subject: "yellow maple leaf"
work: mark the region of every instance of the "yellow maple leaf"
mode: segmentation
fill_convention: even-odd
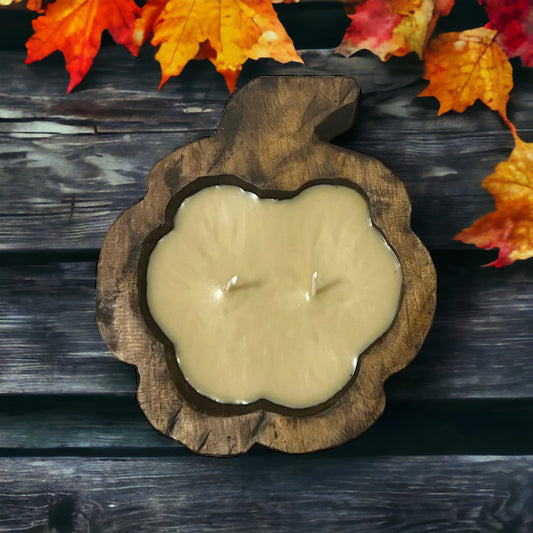
[[[483,27],[470,30],[442,34],[431,41],[424,54],[425,66],[424,78],[429,79],[430,83],[419,96],[432,96],[438,98],[440,105],[438,116],[450,110],[462,112],[479,98],[491,109],[498,111],[507,123],[506,109],[509,93],[513,86],[512,67],[504,52],[495,40],[497,31]]]
[[[434,1],[424,0],[409,1],[405,0],[394,0],[395,12],[402,15],[402,19],[394,30],[394,35],[397,41],[401,44],[398,49],[406,53],[412,51],[416,52],[419,57],[422,58],[424,45],[427,39],[428,31],[433,17],[434,5]]]
[[[152,44],[160,47],[156,55],[162,70],[161,86],[172,76],[178,76],[188,61],[195,58],[199,52],[209,59],[224,76],[231,92],[234,88],[237,78],[245,61],[250,58],[269,57],[281,62],[295,61],[302,62],[285,30],[279,21],[270,0],[168,0],[163,6],[161,0],[151,0],[147,5],[145,12],[151,17],[157,15],[154,23]],[[142,43],[149,24],[143,24],[142,14],[135,37],[136,43]]]
[[[502,162],[497,165],[493,174],[489,176],[483,181],[483,185],[495,198],[496,210],[480,218],[470,227],[460,232],[455,239],[487,249],[496,247],[500,249],[498,258],[490,264],[499,267],[509,264],[518,259],[525,259],[533,257],[533,143],[526,143],[517,137],[516,146],[508,160]]]

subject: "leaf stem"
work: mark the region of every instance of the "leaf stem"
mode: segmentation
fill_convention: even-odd
[[[499,113],[502,119],[506,126],[510,129],[516,143],[519,140],[521,140],[517,133],[516,127],[514,125],[508,118],[506,112],[503,112],[503,114],[500,110]]]

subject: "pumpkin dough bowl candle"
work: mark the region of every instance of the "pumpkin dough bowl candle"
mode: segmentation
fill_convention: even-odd
[[[375,422],[385,407],[384,382],[391,375],[407,365],[417,353],[430,327],[435,307],[436,276],[429,254],[410,229],[410,204],[402,183],[379,160],[331,145],[327,141],[352,126],[359,91],[354,79],[343,77],[258,77],[247,83],[229,99],[216,134],[182,147],[160,161],[150,172],[146,197],[119,217],[104,239],[97,273],[97,322],[104,341],[118,358],[138,368],[138,403],[153,427],[198,453],[223,456],[243,453],[256,443],[284,452],[301,453],[332,447],[356,437]]]

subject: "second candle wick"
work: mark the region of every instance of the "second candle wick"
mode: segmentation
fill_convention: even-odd
[[[238,279],[238,275],[234,275],[227,283],[225,286],[224,291],[227,292],[233,288],[236,284]]]
[[[315,297],[317,292],[317,283],[318,273],[314,272],[312,276],[311,287],[311,291],[306,294],[306,297],[308,301],[311,297]]]

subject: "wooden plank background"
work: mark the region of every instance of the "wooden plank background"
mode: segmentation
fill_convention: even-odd
[[[162,157],[180,146],[197,138],[213,134],[228,95],[223,80],[205,63],[194,64],[160,92],[155,91],[159,76],[158,67],[150,53],[134,60],[121,48],[102,51],[84,85],[98,84],[98,88],[79,90],[64,98],[66,78],[60,57],[53,57],[30,67],[24,65],[22,52],[5,53],[3,58],[5,83],[10,84],[0,103],[2,176],[11,187],[11,195],[0,198],[1,227],[0,244],[4,250],[98,248],[108,227],[119,214],[143,195],[148,171]],[[455,234],[494,206],[491,197],[479,188],[480,181],[513,149],[513,139],[496,114],[480,104],[464,115],[452,114],[436,118],[436,99],[416,97],[428,83],[421,79],[422,65],[416,58],[409,57],[384,64],[370,56],[342,58],[329,49],[302,53],[306,66],[296,64],[280,65],[266,60],[245,68],[240,83],[257,74],[354,74],[361,86],[362,94],[357,123],[354,129],[336,140],[341,146],[371,154],[383,160],[405,182],[413,204],[413,228],[431,249],[463,249],[464,245],[451,240]],[[527,134],[528,118],[533,112],[532,69],[518,69],[509,113],[522,135]]]
[[[136,59],[107,40],[88,76],[72,94],[65,96],[68,78],[62,57],[58,55],[26,67],[23,44],[31,32],[31,15],[22,11],[0,11],[0,412],[0,531],[54,532],[187,531],[509,531],[533,531],[533,317],[533,270],[530,262],[519,262],[505,269],[479,268],[494,258],[496,253],[479,251],[453,240],[454,234],[494,207],[492,199],[479,184],[513,148],[513,138],[497,116],[479,103],[464,113],[437,117],[438,102],[431,98],[415,98],[424,88],[421,63],[411,56],[383,63],[368,53],[344,59],[333,52],[348,22],[337,1],[307,1],[276,7],[306,64],[280,65],[268,60],[247,63],[238,84],[258,74],[338,74],[355,76],[363,89],[355,127],[333,142],[380,158],[405,182],[413,204],[412,226],[431,252],[438,272],[438,304],[434,325],[417,359],[386,384],[388,403],[384,416],[365,435],[336,449],[307,456],[288,456],[256,448],[244,456],[226,460],[198,457],[153,431],[135,404],[136,372],[113,357],[101,342],[94,320],[95,269],[101,240],[114,218],[143,195],[149,170],[160,158],[181,145],[214,132],[228,94],[223,80],[206,62],[195,62],[158,92],[159,67],[148,48]],[[508,112],[524,140],[533,142],[533,69],[517,68]],[[453,14],[438,25],[441,32],[485,23],[475,0],[459,0]]]
[[[28,506],[2,523],[7,530],[16,531],[22,521],[29,531],[59,531],[147,532],[162,531],[185,533],[203,531],[239,532],[246,533],[252,531],[288,533],[314,531],[372,531],[381,530],[402,532],[439,531],[504,531],[529,532],[533,523],[531,488],[533,467],[530,457],[515,456],[511,458],[466,456],[460,458],[447,456],[397,458],[377,457],[353,458],[349,461],[323,455],[319,457],[290,457],[279,455],[251,455],[233,461],[194,457],[190,455],[171,458],[12,458],[1,461],[5,474],[0,482],[1,491],[9,490],[5,503],[19,509],[20,495],[25,495]],[[27,494],[29,482],[33,489]]]

